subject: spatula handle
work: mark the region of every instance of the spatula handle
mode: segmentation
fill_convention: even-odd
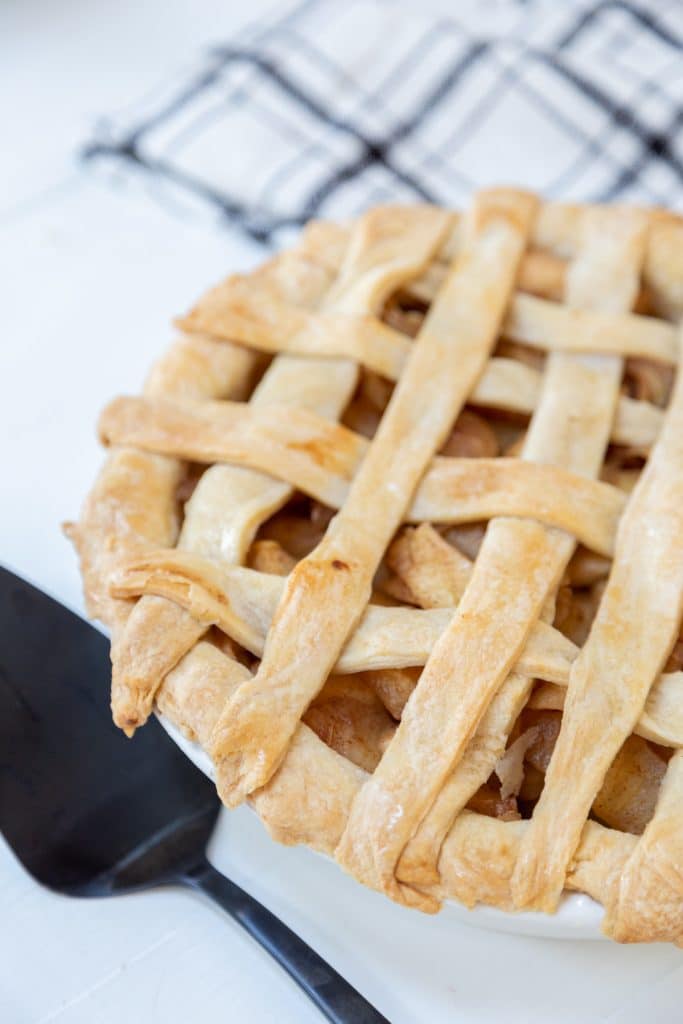
[[[284,969],[332,1024],[391,1024],[370,1003],[298,936],[261,904],[219,872],[206,859],[183,875],[182,881],[195,890],[199,890],[216,902],[242,926]]]

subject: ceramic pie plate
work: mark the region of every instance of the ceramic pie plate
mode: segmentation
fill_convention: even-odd
[[[447,901],[447,912],[454,918],[468,925],[495,931],[528,936],[568,940],[601,940],[605,938],[600,929],[600,923],[604,912],[602,907],[587,895],[576,893],[564,896],[556,914],[550,915],[532,912],[507,913],[491,907],[479,906],[471,910],[453,901]],[[214,782],[214,769],[210,758],[200,745],[191,741],[169,720],[157,712],[157,717],[168,734],[194,764]]]

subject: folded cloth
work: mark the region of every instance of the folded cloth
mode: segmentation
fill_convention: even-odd
[[[103,119],[82,152],[88,163],[143,180],[156,199],[224,218],[260,241],[275,241],[313,216],[347,217],[376,202],[425,200],[456,206],[477,187],[493,183],[520,183],[550,196],[600,201],[615,200],[672,206],[683,205],[682,95],[680,3],[576,0],[559,4],[556,0],[463,0],[449,6],[432,1],[422,7],[379,0],[305,0],[201,55],[193,69],[180,71],[157,92],[117,115]]]

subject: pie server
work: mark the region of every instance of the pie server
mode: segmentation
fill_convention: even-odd
[[[97,898],[176,883],[200,891],[222,906],[288,973],[329,1021],[339,1024],[375,1024],[387,1021],[357,991],[273,914],[209,864],[205,851],[220,808],[213,785],[197,770],[153,719],[130,742],[112,724],[107,699],[110,678],[109,643],[101,633],[42,592],[0,567],[0,829],[19,861],[38,882],[59,894]]]

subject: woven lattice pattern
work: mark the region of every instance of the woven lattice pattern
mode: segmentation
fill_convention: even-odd
[[[79,550],[89,608],[112,630],[112,705],[115,722],[130,735],[156,706],[210,753],[226,806],[250,800],[275,838],[324,850],[362,882],[409,906],[435,912],[444,898],[553,912],[564,890],[582,890],[606,905],[605,929],[619,941],[683,940],[683,645],[678,642],[683,606],[683,383],[676,378],[683,307],[683,221],[660,211],[540,203],[532,194],[502,189],[480,193],[462,216],[430,206],[376,208],[349,226],[312,223],[297,246],[249,275],[229,277],[179,321],[180,337],[154,369],[142,397],[117,398],[102,413],[99,434],[112,451],[71,535]]]

